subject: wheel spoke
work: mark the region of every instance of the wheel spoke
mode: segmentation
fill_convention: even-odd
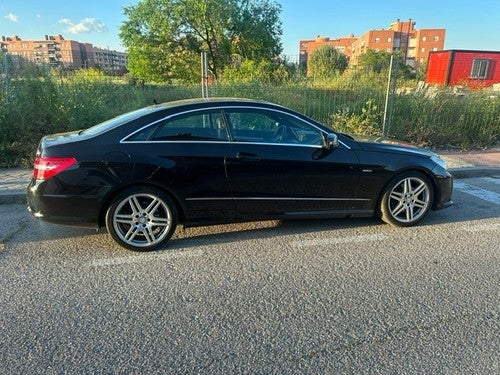
[[[115,218],[117,222],[125,224],[132,225],[134,224],[134,219],[133,215],[123,214],[117,214]]]
[[[129,204],[134,214],[138,214],[142,209],[140,202],[138,200],[136,195],[133,195],[128,201]]]
[[[414,206],[422,209],[426,207],[427,206],[427,202],[420,200],[417,199],[416,201],[415,199]]]
[[[170,225],[171,221],[170,222],[170,218],[165,218],[156,217],[152,218],[150,223],[151,223],[152,226],[162,226],[166,227]]]
[[[427,188],[426,184],[422,183],[417,187],[417,188],[413,190],[412,194],[415,196],[417,196],[426,191],[427,189]]]
[[[133,240],[139,232],[139,229],[134,225],[132,225],[124,236],[125,240],[126,240],[129,242],[133,241]]]
[[[155,242],[156,238],[151,226],[146,226],[148,227],[144,228],[142,232],[146,241],[150,244],[154,242]]]
[[[400,202],[391,212],[393,216],[398,216],[403,212],[406,207],[404,203],[402,202]]]
[[[399,192],[395,191],[392,191],[390,195],[390,198],[398,201],[402,201],[404,196],[404,193]]]
[[[404,187],[404,193],[407,194],[411,194],[412,191],[411,180],[408,178],[403,181]]]
[[[406,209],[406,220],[408,221],[412,221],[414,217],[413,205],[408,205]]]
[[[161,204],[161,201],[157,199],[153,199],[151,202],[144,211],[150,215],[154,214],[158,208]]]

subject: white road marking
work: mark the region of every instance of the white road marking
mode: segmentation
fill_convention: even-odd
[[[489,190],[480,188],[460,181],[454,181],[454,188],[457,190],[467,194],[472,195],[481,199],[495,204],[500,205],[500,194],[494,192]]]
[[[179,258],[184,258],[197,257],[203,255],[203,250],[192,250],[188,251],[180,251],[170,252],[166,251],[162,253],[144,254],[127,256],[112,258],[106,258],[93,260],[88,264],[92,267],[103,267],[123,265],[144,263],[156,261],[160,260],[167,260]]]
[[[292,245],[300,247],[306,247],[323,246],[343,244],[355,243],[377,241],[383,241],[388,239],[388,236],[381,234],[369,234],[365,235],[361,235],[346,237],[319,239],[293,241]]]
[[[484,177],[482,179],[490,183],[497,184],[495,185],[500,185],[500,178]]]

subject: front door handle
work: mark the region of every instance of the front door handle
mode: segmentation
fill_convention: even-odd
[[[246,161],[259,161],[263,159],[258,155],[251,153],[239,152],[236,154],[236,158],[239,160]]]

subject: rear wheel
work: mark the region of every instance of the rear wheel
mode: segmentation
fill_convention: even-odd
[[[126,190],[117,196],[108,209],[106,216],[106,226],[108,231],[116,242],[125,248],[136,251],[149,251],[155,249],[165,242],[172,236],[177,224],[177,210],[175,205],[169,197],[163,192],[157,189],[145,187],[135,187]]]
[[[380,211],[382,220],[394,226],[411,226],[417,223],[424,218],[431,208],[433,197],[433,189],[428,179],[423,174],[416,172],[407,172],[393,178],[389,183],[383,193],[380,205]]]

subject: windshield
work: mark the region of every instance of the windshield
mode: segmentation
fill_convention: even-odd
[[[146,107],[148,108],[143,108],[130,112],[123,114],[109,120],[103,122],[87,129],[81,131],[80,134],[94,135],[110,130],[144,115],[154,112],[158,110],[158,108],[152,107]]]

